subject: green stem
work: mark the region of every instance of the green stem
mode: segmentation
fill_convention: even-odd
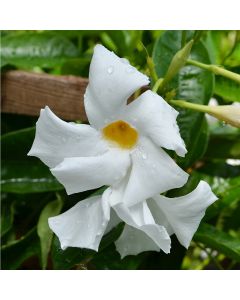
[[[214,65],[210,65],[202,63],[197,61],[192,60],[188,59],[190,60],[187,60],[187,63],[201,68],[212,72],[217,75],[221,75],[222,76],[230,79],[239,83],[240,85],[240,74],[235,73],[227,70],[221,67]]]
[[[203,105],[192,103],[182,100],[170,100],[169,102],[174,105],[184,108],[188,108],[196,111],[202,112],[209,113],[210,109],[209,111],[209,106]]]
[[[158,80],[158,76],[155,70],[155,66],[152,58],[148,56],[147,59],[147,63],[151,78],[153,79],[154,85]]]
[[[164,80],[163,78],[159,78],[159,80],[158,78],[154,85],[152,89],[153,92],[157,93],[158,90]]]

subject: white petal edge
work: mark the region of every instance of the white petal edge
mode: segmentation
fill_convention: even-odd
[[[91,156],[101,154],[107,151],[107,143],[101,138],[100,133],[90,126],[89,125],[68,123],[58,118],[46,105],[45,109],[41,109],[40,116],[36,124],[36,135],[31,149],[28,154],[30,156],[36,156],[48,166],[53,168],[67,157],[86,156]]]
[[[173,231],[176,235],[179,241],[184,247],[188,248],[193,236],[197,229],[203,217],[208,206],[209,206],[218,199],[211,189],[209,185],[204,181],[200,181],[196,189],[190,193],[184,196],[173,198],[167,198],[167,197],[158,195],[153,198],[160,209],[166,217]],[[160,224],[162,224],[160,220]]]
[[[154,143],[159,146],[170,150],[174,150],[180,156],[184,156],[187,152],[184,142],[181,137],[179,132],[179,128],[176,119],[179,113],[172,107],[161,97],[155,93],[151,91],[146,91],[140,96],[128,105],[123,116],[128,121],[136,127],[142,134],[147,136],[151,138]]]
[[[52,217],[48,219],[49,226],[53,232],[57,235],[60,241],[61,247],[64,251],[68,247],[75,247],[91,249],[97,251],[101,240],[106,228],[109,221],[110,215],[110,208],[107,204],[106,198],[108,191],[106,190],[102,196],[95,196],[79,202],[69,210],[55,217]]]
[[[153,144],[148,138],[141,137],[137,148],[131,153],[132,167],[130,172],[129,179],[124,190],[122,197],[122,201],[128,206],[130,206],[143,201],[155,195],[169,190],[175,188],[180,188],[187,182],[189,175],[181,169],[167,153],[162,149]]]
[[[57,178],[59,182],[63,184],[66,190],[67,194],[71,194],[93,189],[98,188],[104,185],[111,185],[121,180],[125,176],[130,165],[130,159],[128,151],[121,151],[116,148],[112,148],[102,155],[91,157],[79,157],[65,158],[61,163],[51,170],[52,174]]]
[[[114,120],[115,116],[126,104],[129,97],[139,88],[148,84],[149,83],[149,79],[135,68],[130,65],[125,59],[122,59],[101,45],[95,45],[94,52],[90,66],[89,79],[89,83],[84,97],[85,104],[85,108],[90,124],[96,128],[102,128],[106,123]]]
[[[116,212],[119,218],[123,220],[127,225],[123,232],[117,241],[115,242],[117,251],[119,252],[122,258],[128,255],[135,255],[139,253],[147,250],[151,250],[158,251],[161,249],[166,253],[170,253],[170,245],[171,243],[170,238],[167,232],[163,226],[160,226],[155,223],[150,211],[148,207],[146,201],[142,203],[138,204],[131,208],[127,208],[123,203],[119,203],[113,206],[113,208]],[[112,193],[109,198],[114,197]]]

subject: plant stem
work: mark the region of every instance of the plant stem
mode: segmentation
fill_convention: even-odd
[[[208,113],[209,111],[209,106],[203,105],[192,103],[182,100],[171,100],[169,101],[170,103],[183,108],[188,108],[199,112],[203,112]]]
[[[158,78],[154,85],[152,89],[153,92],[157,93],[158,90],[164,80],[163,78],[159,78],[159,80]]]
[[[218,66],[214,65],[210,65],[202,63],[197,61],[192,60],[188,59],[190,60],[187,60],[187,63],[201,68],[212,72],[216,75],[220,75],[224,77],[228,78],[234,81],[235,81],[240,84],[240,74],[235,73]]]
[[[154,85],[158,80],[158,76],[155,70],[155,68],[154,63],[152,58],[148,56],[147,59],[147,63],[151,78],[153,79]]]

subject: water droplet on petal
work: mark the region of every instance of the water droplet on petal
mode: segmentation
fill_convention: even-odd
[[[52,224],[55,224],[56,225],[60,223],[60,221],[58,220],[53,219],[55,220],[51,220]]]
[[[125,58],[120,58],[120,61],[124,64],[129,64],[129,61]]]
[[[114,70],[113,66],[109,66],[107,70],[107,71],[110,76],[114,71]]]
[[[126,72],[129,74],[133,73],[137,70],[134,68],[135,67],[129,66],[126,68]]]
[[[147,157],[146,153],[142,153],[142,157],[143,159],[147,159]]]

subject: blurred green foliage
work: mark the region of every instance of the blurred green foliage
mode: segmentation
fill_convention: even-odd
[[[208,210],[188,250],[184,249],[174,237],[171,254],[167,255],[161,252],[145,252],[135,256],[129,256],[121,260],[115,249],[114,242],[122,231],[122,223],[115,228],[102,239],[99,252],[76,248],[70,248],[64,251],[60,249],[59,241],[48,228],[47,218],[66,210],[79,201],[98,191],[88,191],[67,197],[63,187],[51,174],[48,168],[37,159],[26,156],[34,139],[36,118],[32,117],[7,114],[2,114],[2,172],[1,187],[2,191],[1,204],[1,245],[3,269],[158,269],[240,269],[240,165],[235,163],[240,157],[240,130],[223,124],[217,121],[206,121],[206,117],[201,113],[179,109],[180,113],[178,120],[182,136],[187,146],[188,154],[184,160],[174,157],[180,165],[191,173],[189,181],[183,188],[167,192],[170,197],[189,193],[202,179],[207,181],[219,198]],[[87,77],[93,49],[96,43],[101,43],[118,55],[126,58],[141,71],[150,76],[147,61],[148,56],[152,57],[157,75],[164,78],[172,58],[190,39],[195,40],[189,57],[204,63],[216,63],[228,69],[240,73],[240,33],[236,31],[112,31],[60,31],[2,31],[1,56],[1,72],[11,69],[21,69],[60,75],[68,74]],[[167,99],[182,99],[201,104],[207,104],[212,96],[222,105],[240,101],[240,88],[236,83],[190,65],[185,65],[161,91],[161,95]]]

